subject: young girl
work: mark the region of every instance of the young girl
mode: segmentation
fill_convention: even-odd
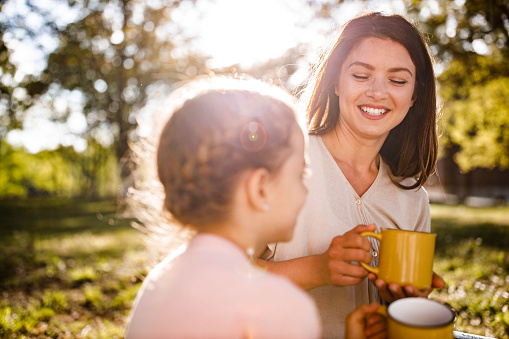
[[[306,173],[304,134],[296,121],[291,97],[282,90],[254,80],[238,80],[220,77],[191,83],[172,96],[172,101],[182,101],[171,111],[171,117],[162,130],[157,149],[158,176],[164,188],[165,197],[164,206],[179,224],[192,226],[197,232],[183,253],[170,255],[148,274],[137,296],[126,334],[127,338],[317,338],[321,335],[321,326],[317,310],[311,298],[287,279],[272,274],[254,264],[253,257],[270,242],[291,240],[297,215],[305,200],[307,190],[302,181]],[[358,320],[366,314],[375,311],[376,304],[358,309],[351,326],[353,335],[364,332],[363,322]]]

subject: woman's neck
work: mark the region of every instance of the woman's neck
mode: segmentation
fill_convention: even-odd
[[[322,137],[323,142],[346,178],[359,196],[362,196],[370,187],[378,175],[379,163],[379,152],[383,144],[383,140],[370,140],[360,139],[338,128],[323,136]]]
[[[378,155],[384,141],[379,139],[360,139],[347,130],[338,127],[327,134],[322,136],[322,140],[333,157],[343,163],[346,163],[353,168],[360,172],[366,171],[370,169],[374,166],[378,167]]]

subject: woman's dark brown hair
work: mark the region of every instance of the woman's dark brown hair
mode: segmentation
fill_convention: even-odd
[[[164,187],[165,197],[164,205],[180,223],[196,226],[223,221],[228,216],[231,197],[239,175],[248,169],[265,168],[272,172],[277,172],[283,162],[291,153],[290,136],[297,124],[291,96],[279,88],[254,80],[242,80],[226,78],[218,78],[191,84],[181,89],[179,96],[183,93],[188,97],[183,103],[171,112],[171,116],[162,130],[157,151],[158,176]]]
[[[436,124],[437,115],[436,86],[432,58],[424,39],[414,25],[402,16],[396,15],[386,15],[376,12],[355,18],[345,24],[336,37],[332,40],[333,44],[322,54],[319,62],[315,67],[309,83],[301,95],[301,103],[307,115],[309,133],[315,135],[322,135],[331,132],[339,121],[339,99],[335,92],[334,82],[339,78],[342,65],[354,47],[358,45],[364,38],[373,37],[392,40],[401,44],[407,49],[416,68],[416,80],[414,92],[415,102],[402,122],[391,131],[381,149],[380,154],[391,169],[393,182],[398,186],[405,189],[417,188],[423,185],[435,169],[438,147]],[[415,184],[408,186],[402,185],[399,180],[411,177],[418,179]]]

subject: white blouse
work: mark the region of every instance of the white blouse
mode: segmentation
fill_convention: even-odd
[[[293,238],[290,242],[270,244],[265,259],[276,261],[281,261],[323,253],[329,248],[331,241],[334,237],[345,233],[358,225],[376,223],[377,230],[387,228],[429,232],[430,226],[429,198],[424,188],[409,190],[403,190],[393,183],[389,175],[390,170],[380,157],[379,173],[370,188],[360,198],[347,180],[324,144],[320,136],[309,136],[309,153],[312,175],[306,182],[309,192],[305,205],[299,216]],[[366,279],[357,285],[344,287],[324,286],[308,291],[315,300],[321,313],[324,338],[344,338],[346,316],[361,304],[379,301],[378,290]],[[372,243],[373,266],[377,265],[377,253],[379,245],[376,240],[369,238]],[[403,184],[408,185],[414,182],[413,179],[404,179]]]

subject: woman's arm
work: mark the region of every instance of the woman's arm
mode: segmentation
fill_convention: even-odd
[[[256,259],[258,264],[263,267],[267,267],[269,271],[286,277],[305,290],[310,290],[314,288],[326,285],[326,275],[323,254],[319,255],[316,255],[298,258],[290,260],[277,262],[267,261],[260,259]]]
[[[371,225],[360,225],[343,235],[333,238],[327,251],[321,254],[308,256],[279,262],[274,262],[257,259],[257,263],[261,266],[267,267],[269,271],[285,276],[303,289],[307,290],[326,285],[345,286],[358,284],[367,276],[368,272],[361,266],[352,264],[353,261],[370,263],[372,258],[369,252],[371,246],[368,240],[360,235],[362,232],[375,230],[375,224]]]

